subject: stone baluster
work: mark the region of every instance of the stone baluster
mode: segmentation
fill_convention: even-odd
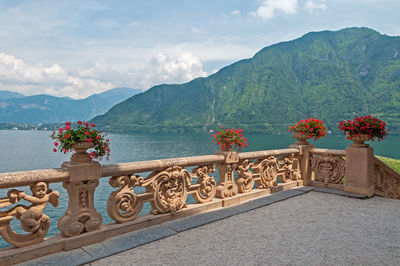
[[[69,172],[69,180],[63,183],[63,187],[67,190],[69,198],[68,208],[64,216],[59,220],[58,225],[59,229],[64,235],[69,237],[78,235],[82,233],[100,229],[102,222],[102,215],[95,210],[94,203],[94,192],[99,183],[99,179],[101,176],[101,165],[97,162],[91,161],[89,156],[83,156],[82,151],[78,151],[79,156],[72,156],[70,162],[64,162],[61,167]]]
[[[239,155],[237,151],[231,150],[219,150],[214,154],[220,154],[224,155],[225,160],[223,164],[216,164],[219,174],[219,180],[216,192],[216,198],[225,198],[235,196],[238,192],[238,187],[234,179],[234,174],[235,170],[238,165],[239,161]]]
[[[310,153],[310,149],[314,147],[306,141],[302,142],[298,141],[296,143],[289,146],[291,148],[295,148],[299,149],[299,154],[298,161],[300,170],[301,178],[303,181],[303,185],[306,186],[310,184],[311,182],[311,172]]]
[[[375,184],[373,176],[373,167],[374,163],[373,154],[373,148],[366,144],[350,144],[350,146],[346,148],[346,173],[345,180],[344,191],[348,192],[361,194],[365,195],[369,197],[373,196],[375,192]]]

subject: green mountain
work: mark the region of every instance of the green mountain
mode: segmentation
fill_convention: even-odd
[[[116,88],[99,94],[94,94],[84,99],[76,100],[66,97],[56,97],[43,94],[42,95],[26,96],[11,93],[3,90],[1,95],[10,96],[15,95],[12,98],[8,97],[0,98],[0,123],[14,123],[41,124],[62,123],[66,121],[89,120],[97,115],[102,114],[109,110],[112,106],[142,91],[129,88]]]
[[[305,118],[314,117],[324,120],[327,124],[329,130],[336,131],[339,121],[363,115],[370,114],[387,121],[392,131],[400,134],[400,37],[385,36],[369,28],[348,28],[338,31],[311,32],[298,39],[265,47],[251,58],[237,62],[206,78],[198,78],[187,83],[176,85],[161,85],[153,87],[147,91],[136,95],[110,109],[107,113],[92,120],[97,124],[116,132],[133,132],[138,131],[153,132],[157,131],[166,132],[206,131],[212,128],[217,128],[219,124],[228,127],[241,126],[248,132],[276,133],[286,131],[288,125]]]

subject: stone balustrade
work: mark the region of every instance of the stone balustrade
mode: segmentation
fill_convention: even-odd
[[[0,250],[0,264],[16,263],[47,254],[67,250],[102,241],[110,237],[167,221],[216,208],[226,207],[247,200],[297,186],[306,185],[325,187],[359,193],[371,196],[375,193],[375,183],[377,194],[389,197],[400,198],[399,186],[400,176],[373,156],[369,147],[349,147],[346,151],[342,150],[318,149],[308,144],[296,144],[287,149],[248,152],[218,151],[212,155],[102,165],[96,162],[65,162],[60,169],[53,169],[4,173],[0,173],[0,189],[7,189],[7,197],[0,198],[0,233],[3,239],[15,247]],[[103,224],[104,213],[99,213],[95,208],[94,197],[101,178],[109,178],[109,184],[113,189],[107,200],[107,214],[115,223]],[[57,208],[59,201],[68,201],[68,209],[58,221],[59,234],[45,239],[51,221],[44,211],[48,203]],[[60,192],[51,190],[51,184],[61,182],[68,195],[68,199],[60,197]],[[27,233],[16,233],[10,223],[15,219],[19,220],[20,226]],[[146,201],[150,203],[150,214],[139,216]],[[29,186],[31,191],[30,195],[14,187]],[[197,203],[188,203],[189,194]],[[22,199],[31,204],[19,204]],[[371,183],[373,190],[371,195]]]

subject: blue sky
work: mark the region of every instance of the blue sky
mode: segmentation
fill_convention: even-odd
[[[295,39],[310,31],[337,30],[348,27],[369,27],[388,35],[400,36],[400,0],[253,0],[151,1],[116,1],[41,1],[12,1],[0,0],[0,90],[16,91],[28,95],[44,93],[59,96],[69,96],[75,98],[81,98],[119,86],[131,87],[145,90],[160,83],[182,83],[200,76],[208,76],[221,68],[241,59],[252,57],[255,53],[264,47],[278,42]]]

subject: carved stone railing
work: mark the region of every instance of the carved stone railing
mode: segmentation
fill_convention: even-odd
[[[71,249],[97,242],[118,234],[171,219],[177,216],[181,217],[207,209],[232,205],[245,200],[302,184],[300,166],[301,155],[298,148],[286,149],[238,153],[234,151],[219,151],[212,155],[102,165],[95,162],[64,162],[61,169],[52,169],[5,173],[0,173],[0,189],[6,189],[6,197],[0,198],[0,233],[4,240],[16,247],[24,247],[18,254],[18,249],[12,251],[22,257],[14,256],[13,263],[29,259],[28,253],[33,256]],[[41,249],[41,253],[32,248],[31,253],[27,252],[32,245],[44,241],[50,225],[57,221],[51,221],[45,210],[48,202],[56,208],[59,201],[68,201],[68,207],[64,215],[58,219],[58,227],[60,234],[50,238],[49,247]],[[115,189],[109,196],[107,203],[107,214],[117,223],[113,224],[103,224],[103,213],[99,213],[95,208],[94,195],[100,179],[109,177],[109,186]],[[146,202],[150,203],[150,214],[139,220],[138,216]],[[68,195],[51,190],[52,183],[61,183]],[[7,258],[9,254],[0,250],[0,264],[11,261],[3,259],[3,255]],[[26,233],[12,229],[16,226],[13,220],[18,220],[20,226]],[[192,195],[197,204],[188,204],[188,195]],[[30,193],[15,188],[30,186]],[[190,205],[199,207],[185,208]]]
[[[371,193],[368,170],[372,156],[372,148],[351,147],[345,150],[316,149],[310,144],[295,144],[286,149],[250,152],[218,151],[212,155],[102,165],[96,162],[64,162],[61,169],[53,169],[6,173],[0,173],[0,189],[7,189],[7,196],[0,199],[0,233],[4,240],[14,246],[19,248],[0,250],[0,265],[21,262],[38,256],[75,248],[102,241],[109,237],[211,209],[229,206],[253,198],[301,185],[321,186],[353,192],[366,191],[368,197]],[[400,175],[375,158],[376,193],[387,197],[400,198],[399,183]],[[105,213],[98,212],[95,207],[95,194],[101,178],[109,178],[109,185],[114,189],[107,198],[107,214],[115,223],[102,224]],[[59,202],[68,201],[68,207],[64,215],[58,219],[59,234],[44,241],[51,221],[45,210],[48,202],[56,208]],[[14,221],[18,220],[21,228],[27,233],[13,231]],[[52,191],[53,183],[61,183],[65,191]],[[149,203],[150,207],[149,214],[140,215],[145,203]],[[31,194],[14,188],[30,186]],[[361,164],[367,176],[360,176],[358,168]],[[190,194],[197,203],[188,202]],[[40,243],[40,249],[32,244]],[[20,204],[24,200],[29,204]]]
[[[344,190],[344,182],[346,171],[345,162],[346,152],[343,150],[321,149],[316,149],[314,148],[310,150],[311,177],[311,185],[322,187],[326,187]]]
[[[214,155],[193,157],[165,160],[107,165],[102,166],[102,176],[112,176],[109,182],[111,186],[118,189],[110,194],[108,201],[107,208],[109,216],[115,221],[120,223],[134,220],[141,210],[145,202],[150,202],[151,206],[150,214],[156,214],[170,213],[173,215],[179,210],[187,206],[187,197],[191,194],[198,203],[210,202],[215,198],[227,198],[235,196],[239,193],[247,193],[252,191],[255,183],[257,189],[271,189],[278,185],[277,180],[285,183],[293,179],[300,180],[296,155],[298,154],[298,149],[286,149],[284,150],[240,153],[232,151],[224,151],[218,152]],[[218,184],[212,175],[217,169],[219,174]],[[145,192],[137,194],[133,190],[140,186]],[[145,172],[151,172],[146,178],[139,174]],[[189,171],[184,167],[196,167]]]
[[[396,199],[400,199],[400,174],[387,165],[376,157],[374,157],[374,161],[373,174],[375,182],[375,193],[381,196]]]

